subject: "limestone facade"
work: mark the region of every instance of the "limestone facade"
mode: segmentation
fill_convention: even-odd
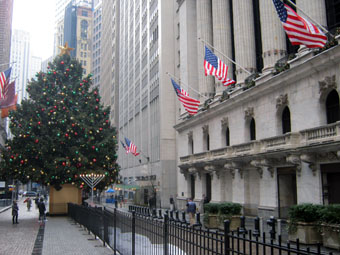
[[[223,96],[216,94],[209,104],[201,107],[197,115],[189,117],[182,111],[174,128],[177,132],[176,141],[178,174],[177,181],[178,186],[177,199],[179,209],[184,208],[186,199],[191,197],[200,205],[204,194],[214,202],[228,201],[241,203],[244,207],[244,214],[264,216],[272,215],[283,218],[287,217],[287,209],[294,204],[305,203],[314,203],[319,204],[340,203],[335,194],[339,194],[340,178],[340,139],[339,104],[340,82],[339,70],[340,66],[340,46],[336,46],[320,53],[315,50],[307,50],[307,54],[301,54],[288,62],[290,69],[276,74],[274,68],[275,63],[287,54],[285,35],[273,6],[260,0],[260,11],[263,67],[262,72],[254,81],[254,86],[250,88],[244,87],[245,73],[236,71],[237,84],[233,90],[228,90]],[[255,66],[255,59],[251,11],[252,1],[237,1],[232,1],[234,17],[234,29],[235,59],[251,72]],[[221,31],[229,31],[230,21],[212,26],[212,35],[206,36],[228,51],[230,41],[224,36],[220,36]],[[296,1],[302,5],[308,3],[308,8],[320,12],[313,14],[313,18],[318,19],[320,23],[325,24],[325,6],[317,1]],[[214,4],[226,10],[231,8],[227,4],[223,5],[220,1],[197,1],[197,9],[200,9],[198,2],[205,5]],[[188,82],[194,73],[189,73],[182,71],[189,65],[182,65],[177,72]],[[189,13],[186,9],[193,1],[180,1],[179,13]],[[190,52],[181,55],[181,63],[190,63]],[[203,65],[198,58],[198,77],[204,74]],[[197,88],[203,89],[202,94],[208,91],[200,77]],[[191,29],[181,31],[180,38],[188,38],[188,34],[182,34]],[[202,45],[197,44],[198,56],[202,53]],[[211,13],[217,13],[217,7],[212,5]],[[180,40],[180,44],[190,48],[186,43]],[[190,26],[190,22],[181,25],[181,27]],[[203,32],[197,27],[198,35]],[[191,28],[195,30],[195,24],[191,24]],[[243,31],[235,34],[236,29]],[[196,15],[203,15],[202,11]]]

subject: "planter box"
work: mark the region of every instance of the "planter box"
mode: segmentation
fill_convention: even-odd
[[[230,231],[234,231],[238,229],[240,226],[241,221],[240,219],[240,215],[237,215],[229,217],[225,218],[230,220]],[[221,220],[221,219],[220,217],[220,221],[219,228],[220,230],[224,230],[224,220],[226,219]]]
[[[323,245],[326,247],[340,250],[340,225],[329,225],[323,224],[322,227],[322,235]]]
[[[219,227],[219,218],[218,220],[219,216],[217,215],[210,214],[207,216],[204,217],[208,217],[208,220],[204,222],[204,226],[207,228],[216,229]]]
[[[68,212],[67,203],[81,204],[81,190],[76,187],[76,186],[69,184],[63,184],[61,190],[57,191],[54,187],[50,187],[49,210],[49,215],[67,215]]]
[[[296,241],[296,239],[299,239],[300,243],[307,244],[313,244],[322,243],[322,239],[321,234],[318,230],[318,226],[314,223],[312,223],[298,222],[296,226],[296,232],[292,233],[291,234],[290,232],[288,237],[290,241]]]

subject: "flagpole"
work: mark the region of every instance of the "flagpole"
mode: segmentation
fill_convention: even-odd
[[[173,75],[169,74],[171,73],[166,72],[166,73],[169,77],[174,79],[178,81],[180,83],[181,83],[195,92],[199,95],[207,99],[209,99],[209,98],[200,93],[199,92],[188,85],[187,85],[181,81],[181,80],[177,78]]]
[[[202,43],[207,45],[213,49],[218,52],[223,56],[233,63],[237,66],[239,67],[250,75],[252,74],[252,73],[245,69],[245,68],[238,64],[230,58],[217,49],[213,46],[207,42],[200,38],[197,39],[200,40]]]
[[[301,13],[303,13],[308,19],[314,23],[322,30],[327,34],[327,33],[331,35],[334,39],[334,35],[332,34],[320,24],[316,21],[314,20],[308,15],[300,8],[294,3],[290,0],[287,1],[294,6],[297,10],[301,11]]]

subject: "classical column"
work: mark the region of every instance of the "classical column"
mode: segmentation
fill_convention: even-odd
[[[254,22],[253,7],[252,0],[233,0],[233,13],[234,35],[235,55],[235,59],[236,63],[246,69],[252,73],[256,71],[256,58],[255,37]],[[236,67],[237,83],[241,83],[245,81],[243,80],[250,75],[238,66]]]
[[[198,0],[197,3],[197,36],[208,43],[213,45],[212,26],[212,16],[211,18],[212,11],[211,0]],[[203,43],[199,40],[197,40],[198,46],[198,72],[199,92],[205,96],[200,96],[201,103],[202,102],[207,99],[205,97],[212,97],[214,94],[214,80],[213,76],[205,76],[204,67],[204,58],[205,52]]]
[[[218,56],[224,63],[228,65],[228,78],[233,78],[232,73],[233,75],[233,69],[232,62],[227,59],[232,59],[232,41],[231,26],[230,15],[231,11],[230,8],[229,1],[223,0],[212,0],[213,32],[213,38],[214,46],[217,50],[221,52],[222,54],[215,52]],[[225,88],[221,82],[216,79],[216,93],[221,93]]]
[[[273,4],[268,4],[268,0],[260,0],[260,13],[261,27],[261,31],[263,58],[263,73],[269,72],[273,69],[276,62],[278,60],[286,55],[286,44],[285,33],[282,27],[282,25]]]
[[[300,9],[297,9],[297,13],[301,16],[308,19],[308,20],[316,25],[314,21],[318,23],[323,26],[326,26],[327,24],[326,10],[325,1],[315,0],[296,0],[296,6]],[[303,55],[306,50],[309,48],[305,47],[307,46],[301,45],[299,51],[299,53]],[[301,12],[303,11],[304,13]]]

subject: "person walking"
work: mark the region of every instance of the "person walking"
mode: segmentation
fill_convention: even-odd
[[[18,224],[18,214],[19,208],[16,201],[13,201],[12,210],[12,223],[14,224]]]
[[[193,202],[191,198],[190,198],[187,203],[187,213],[189,214],[190,226],[193,226],[195,224],[195,220],[196,206],[195,202]]]
[[[42,222],[43,220],[46,221],[46,216],[45,214],[46,208],[43,198],[40,198],[40,200],[38,204],[39,212],[39,222]]]
[[[30,211],[32,205],[32,201],[29,197],[26,199],[27,207],[27,211]]]

